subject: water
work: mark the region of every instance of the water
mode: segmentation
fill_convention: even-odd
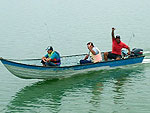
[[[0,56],[7,58],[41,58],[45,53],[45,48],[51,44],[55,50],[59,51],[61,55],[66,55],[83,53],[87,53],[86,42],[91,41],[102,51],[111,50],[111,28],[116,26],[116,34],[120,34],[122,41],[128,44],[131,37],[130,46],[132,48],[136,47],[144,49],[146,57],[143,64],[108,70],[103,70],[95,72],[90,72],[86,74],[79,74],[74,77],[58,80],[47,81],[37,80],[26,80],[18,78],[9,73],[4,66],[0,62],[0,113],[58,113],[116,113],[149,113],[150,109],[150,88],[149,90],[150,81],[149,71],[150,65],[150,48],[149,44],[150,40],[149,38],[150,24],[149,22],[150,18],[149,12],[150,8],[150,0],[144,0],[140,1],[136,0],[128,0],[124,1],[116,0],[74,0],[76,1],[68,0],[65,1],[61,0],[46,0],[42,1],[32,0],[0,0],[0,16],[1,14],[0,23]],[[134,33],[135,37],[132,37]]]

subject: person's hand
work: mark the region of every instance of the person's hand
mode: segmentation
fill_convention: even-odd
[[[116,28],[112,28],[112,31],[116,30],[114,29]]]
[[[90,54],[87,54],[84,59],[84,60],[88,59],[89,55]]]
[[[88,46],[89,51],[90,50],[92,50],[92,47],[90,43]]]
[[[47,57],[46,62],[49,62],[51,60],[48,58]]]
[[[128,56],[129,55],[132,53],[128,52]]]

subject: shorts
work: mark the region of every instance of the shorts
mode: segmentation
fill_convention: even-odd
[[[80,64],[82,64],[93,63],[91,61],[87,60],[80,60]]]
[[[115,53],[108,52],[108,58],[111,59],[115,59],[119,57],[121,60],[122,56],[121,55],[113,54]]]

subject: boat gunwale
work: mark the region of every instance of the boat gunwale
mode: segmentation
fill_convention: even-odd
[[[22,65],[29,66],[34,67],[32,66],[36,67],[49,68],[68,68],[82,66],[91,65],[95,65],[101,63],[107,63],[116,61],[120,61],[125,60],[138,58],[143,57],[145,57],[145,55],[141,55],[141,56],[126,58],[126,59],[115,60],[105,61],[94,63],[81,64],[69,66],[58,66],[60,67],[56,66],[46,66],[46,67],[38,65],[28,64],[20,63],[13,61],[9,61],[12,60],[16,60],[14,59],[5,59],[1,57],[0,56],[0,60],[2,60],[12,63]],[[79,56],[82,54],[78,55],[72,55],[75,56]],[[63,56],[66,57],[70,57],[68,56]],[[35,60],[40,60],[41,59],[37,59]],[[83,53],[82,55],[84,55]],[[32,60],[31,58],[30,60]],[[34,60],[36,59],[32,59]]]
[[[36,60],[41,60],[41,58],[34,58],[32,59],[6,59],[9,60],[14,60],[19,61],[23,61]],[[61,56],[60,58],[70,57],[77,56],[88,55],[84,53],[85,54],[72,55]],[[0,57],[0,60],[5,58]]]

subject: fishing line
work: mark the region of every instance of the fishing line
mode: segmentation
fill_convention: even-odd
[[[128,47],[130,43],[132,38],[136,36],[135,35],[133,32],[132,35],[129,40],[128,45]]]
[[[44,23],[46,27],[48,35],[48,36],[51,46],[53,45],[49,31],[48,25],[45,23]]]

